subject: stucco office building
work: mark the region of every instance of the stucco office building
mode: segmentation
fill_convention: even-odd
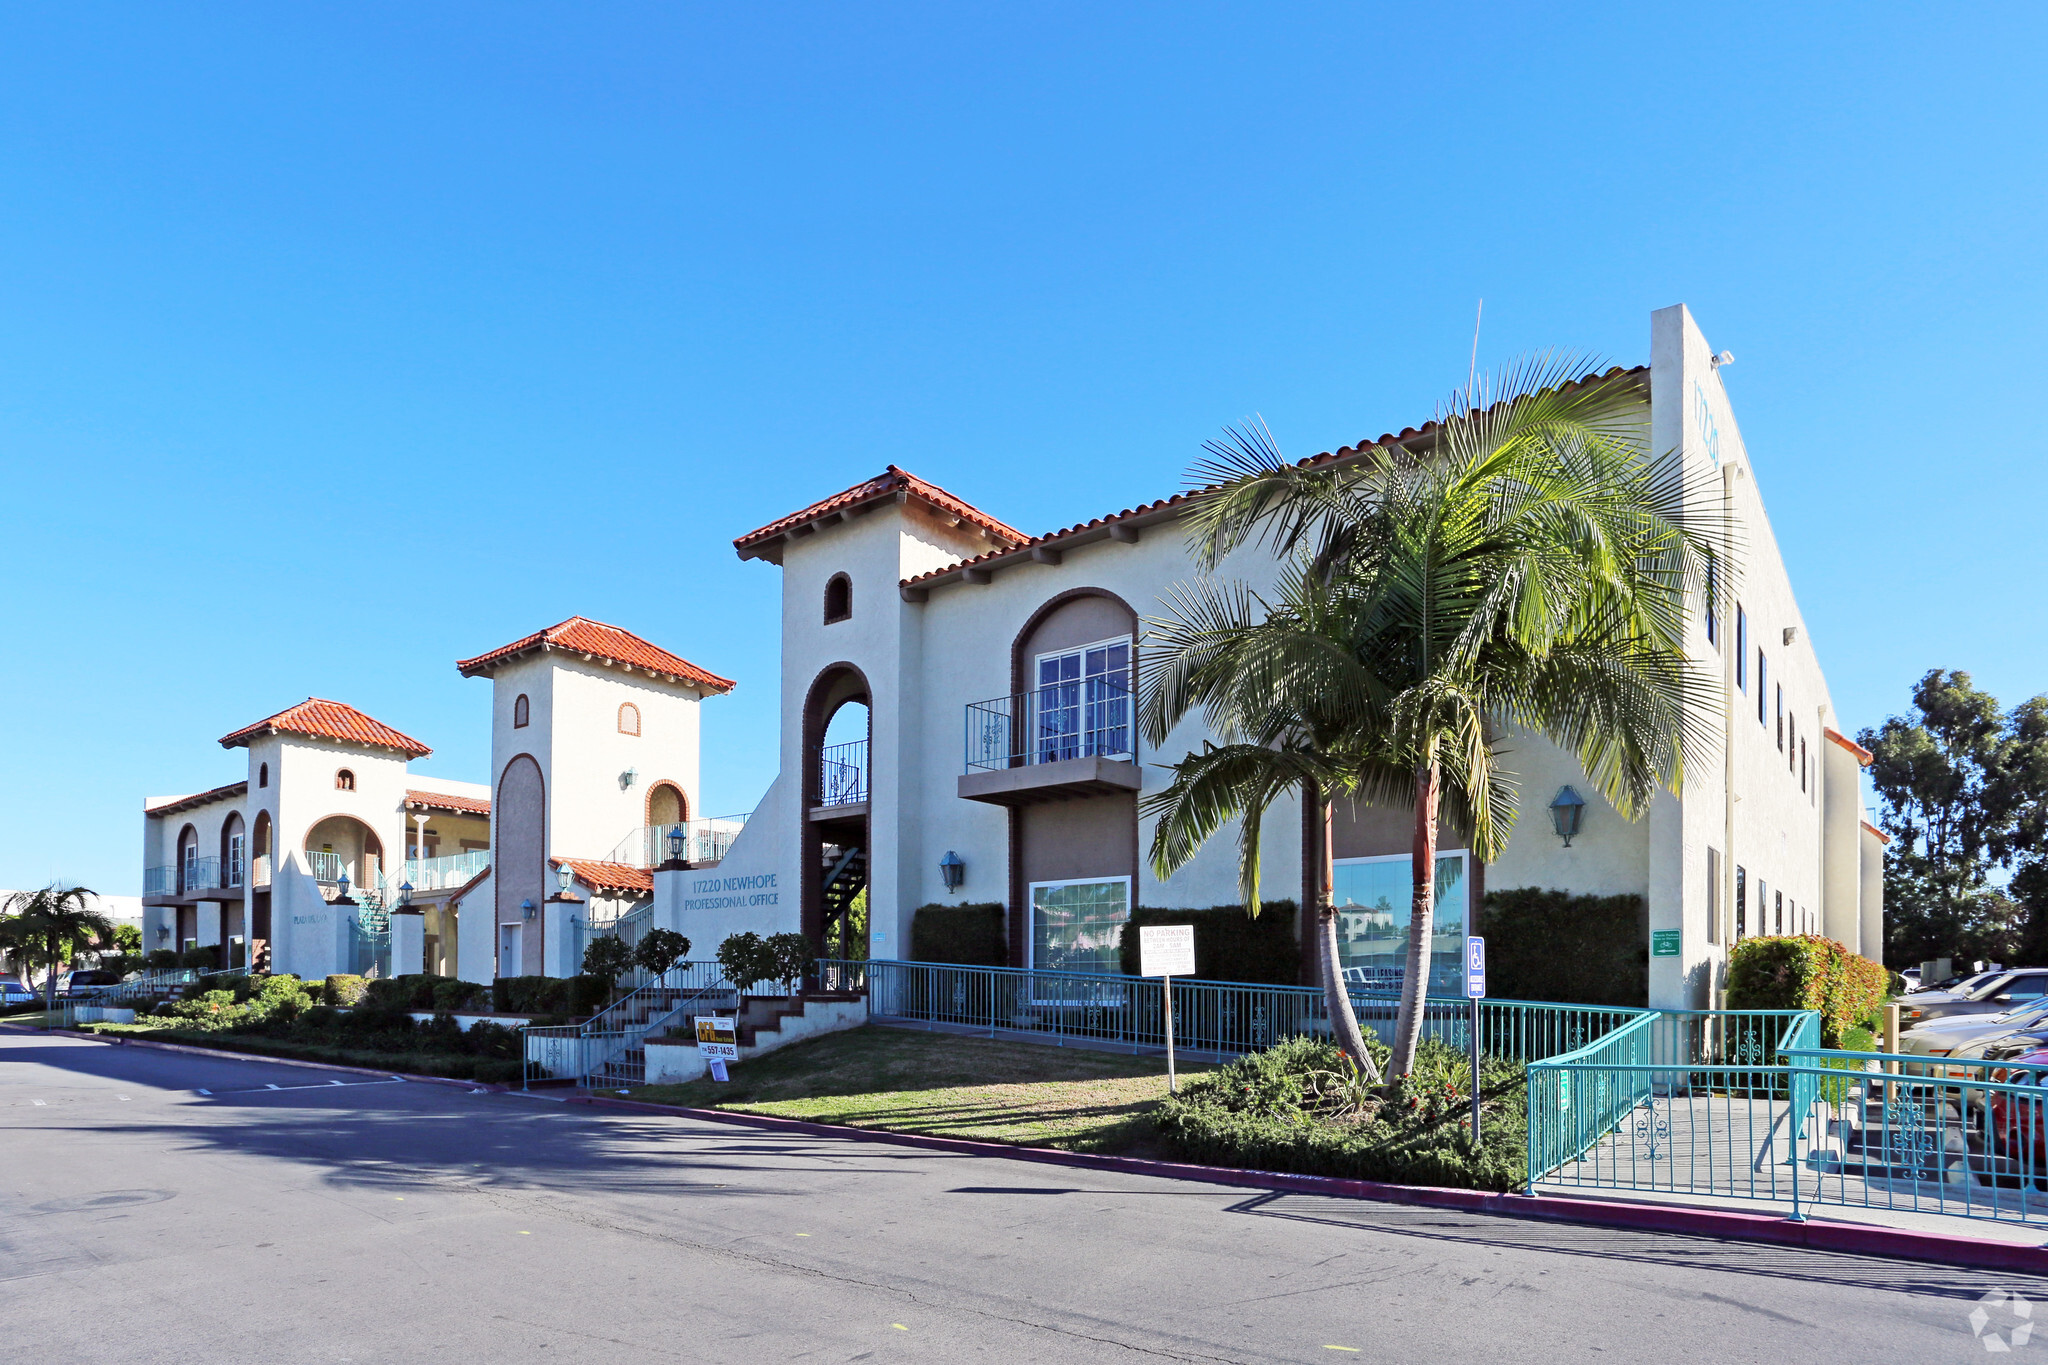
[[[1170,882],[1152,876],[1139,800],[1169,780],[1165,768],[1209,737],[1196,717],[1149,752],[1137,737],[1130,699],[1145,626],[1174,586],[1197,577],[1179,522],[1187,503],[1177,496],[1032,537],[896,467],[739,538],[739,555],[780,567],[783,598],[780,776],[720,864],[655,874],[655,916],[708,945],[739,929],[802,929],[827,944],[854,889],[869,890],[871,955],[905,957],[912,913],[927,903],[1003,902],[1013,966],[1114,971],[1117,930],[1133,906],[1205,907],[1239,900],[1234,834],[1225,830]],[[1725,499],[1743,548],[1725,616],[1695,612],[1688,646],[1722,681],[1721,749],[1677,798],[1661,794],[1641,821],[1625,822],[1594,793],[1571,756],[1528,736],[1510,742],[1526,800],[1503,856],[1482,868],[1461,848],[1444,848],[1436,932],[1447,963],[1484,890],[1527,886],[1644,897],[1651,1003],[1675,1008],[1708,1004],[1731,940],[1746,935],[1820,931],[1878,959],[1882,925],[1876,835],[1861,819],[1858,749],[1842,735],[1710,346],[1680,305],[1651,315],[1650,364],[1609,375],[1641,396],[1653,449],[1681,451],[1695,496]],[[1408,815],[1339,805],[1334,836],[1345,968],[1362,977],[1396,966],[1407,923]],[[1284,806],[1267,823],[1263,853],[1269,894],[1311,901],[1317,832]],[[1568,786],[1588,803],[1570,847],[1555,833],[1545,805]],[[1247,550],[1218,572],[1256,585],[1271,582],[1276,565]],[[1314,457],[1316,464],[1356,459],[1365,443]],[[1428,427],[1379,439],[1426,445]]]

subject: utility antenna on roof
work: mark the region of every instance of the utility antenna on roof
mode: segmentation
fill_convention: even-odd
[[[1483,297],[1480,297],[1475,314],[1475,324],[1466,395],[1468,409],[1477,406],[1476,390],[1476,355],[1480,329],[1480,323],[1483,316]]]

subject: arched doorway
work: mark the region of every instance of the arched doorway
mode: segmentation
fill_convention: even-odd
[[[382,873],[382,847],[378,836],[366,823],[352,816],[334,815],[317,822],[308,832],[304,846],[308,871],[324,887],[338,887],[345,874],[353,896],[358,892],[376,893]]]
[[[273,829],[270,813],[266,810],[257,813],[251,833],[246,893],[249,907],[249,961],[253,970],[264,971],[269,970],[272,935],[271,912],[271,880]]]
[[[689,819],[687,798],[676,784],[666,781],[658,781],[650,788],[647,800],[647,825],[661,834],[677,824]]]
[[[811,687],[804,710],[804,789],[802,929],[822,957],[864,960],[868,955],[868,873],[872,845],[870,812],[871,750],[870,688],[862,672],[849,664],[838,664],[822,672]]]

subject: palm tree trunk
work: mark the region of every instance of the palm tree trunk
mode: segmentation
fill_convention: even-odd
[[[48,974],[46,980],[46,1004],[45,1027],[54,1027],[54,1004],[55,982],[60,946],[59,940],[53,935],[47,941]]]
[[[1431,955],[1430,940],[1433,924],[1439,797],[1439,768],[1433,754],[1428,761],[1417,766],[1412,861],[1413,898],[1400,1010],[1389,1066],[1394,1076],[1412,1074],[1427,998]]]
[[[1366,1046],[1342,976],[1336,911],[1334,903],[1334,860],[1332,830],[1333,805],[1312,785],[1307,795],[1315,802],[1319,816],[1318,886],[1315,911],[1319,947],[1319,967],[1334,1039],[1342,1050],[1355,1061],[1368,1080],[1377,1084],[1383,1079]]]

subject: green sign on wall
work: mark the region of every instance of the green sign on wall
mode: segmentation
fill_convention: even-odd
[[[1653,930],[1652,937],[1652,956],[1680,956],[1681,930]]]

